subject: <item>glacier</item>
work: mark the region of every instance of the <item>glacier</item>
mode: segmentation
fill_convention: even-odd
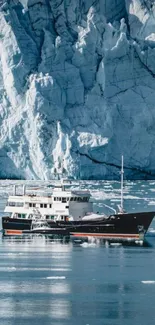
[[[122,153],[124,157],[125,177],[129,179],[150,179],[155,177],[155,4],[155,0],[25,0],[0,0],[0,178],[31,179],[49,180],[59,174],[84,179],[118,179]]]

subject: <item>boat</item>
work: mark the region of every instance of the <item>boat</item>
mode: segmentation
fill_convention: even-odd
[[[124,210],[123,203],[123,156],[122,156],[121,179],[121,201],[118,211],[108,206],[112,211],[109,215],[94,213],[93,210],[93,204],[91,201],[91,195],[90,191],[81,189],[75,190],[70,188],[72,181],[70,180],[61,179],[61,182],[51,187],[52,190],[49,194],[49,188],[41,193],[37,191],[31,194],[26,191],[26,187],[24,185],[22,195],[18,195],[15,187],[13,196],[9,196],[4,212],[10,215],[2,217],[2,223],[3,235],[21,235],[27,232],[36,233],[39,231],[47,233],[66,234],[74,238],[85,238],[92,237],[115,241],[143,241],[147,231],[155,215],[155,211],[147,212],[136,212],[128,213]],[[41,222],[46,222],[47,229],[32,229],[33,222],[36,218],[36,214]]]
[[[57,227],[53,227],[53,228],[49,225],[47,221],[42,219],[37,219],[39,220],[33,220],[31,224],[31,229],[29,230],[23,230],[22,234],[35,234],[52,235],[62,235],[66,236],[69,235],[69,232],[66,227],[60,226],[56,228]]]
[[[18,195],[16,185],[14,188],[14,194],[9,196],[4,212],[8,214],[8,215],[2,217],[2,227],[4,235],[21,235],[25,230],[30,231],[32,226],[32,222],[37,219],[38,220],[46,221],[51,228],[57,231],[58,227],[61,231],[64,227],[68,226],[74,222],[78,223],[86,215],[91,213],[93,206],[92,202],[89,201],[91,196],[90,191],[74,190],[67,189],[72,184],[70,180],[61,179],[61,182],[49,188],[45,192],[45,189],[42,191],[38,189],[30,192],[26,191],[26,187],[24,185],[22,195]]]

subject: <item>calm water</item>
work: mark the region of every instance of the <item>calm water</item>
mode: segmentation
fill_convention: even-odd
[[[147,238],[148,245],[144,247],[138,246],[134,247],[105,245],[101,243],[73,243],[60,240],[54,241],[48,237],[37,236],[33,237],[14,238],[0,237],[0,324],[5,325],[64,325],[99,325],[121,325],[153,325],[155,316],[155,237],[151,236]],[[125,182],[125,206],[128,211],[155,210],[155,182]],[[111,204],[115,209],[120,199],[119,184],[115,182],[82,182],[81,187],[90,189],[94,198],[94,206],[96,211],[105,211],[103,204]],[[8,194],[12,194],[13,182],[0,181],[0,212],[2,213]],[[154,220],[150,228],[155,228]]]

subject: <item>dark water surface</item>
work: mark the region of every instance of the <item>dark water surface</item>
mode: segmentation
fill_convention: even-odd
[[[100,243],[76,243],[59,240],[53,241],[50,237],[39,236],[18,238],[0,236],[0,325],[68,325],[121,325],[155,325],[155,236],[147,237],[147,246],[118,246]],[[155,182],[127,182],[125,190],[125,205],[129,211],[155,210]],[[90,188],[95,199],[95,210],[104,211],[103,203],[111,203],[115,209],[120,199],[119,187],[117,182],[95,182],[82,183],[82,188]],[[12,191],[12,183],[1,182],[0,187],[1,200],[0,205],[1,215],[8,194]],[[151,228],[155,228],[153,220]]]

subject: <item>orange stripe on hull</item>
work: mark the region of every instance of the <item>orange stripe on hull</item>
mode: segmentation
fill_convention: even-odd
[[[5,230],[5,235],[21,235],[22,234],[22,230]]]
[[[95,237],[110,238],[129,238],[138,239],[140,238],[139,234],[112,234],[96,233],[71,233],[71,235],[78,237],[88,237],[90,236]]]

